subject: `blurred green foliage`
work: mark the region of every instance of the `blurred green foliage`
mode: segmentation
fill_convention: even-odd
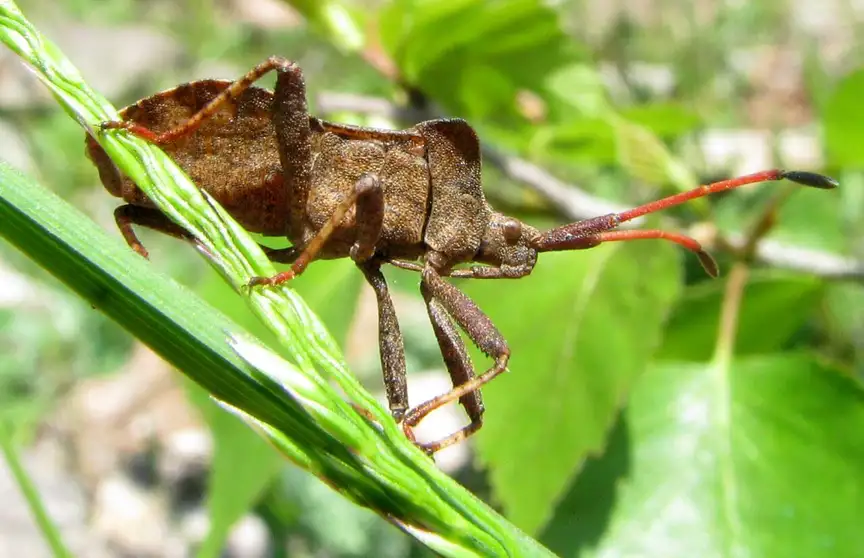
[[[728,296],[727,279],[707,282],[690,257],[660,243],[633,243],[573,254],[542,256],[533,276],[514,282],[458,282],[497,323],[513,349],[511,371],[486,388],[487,420],[473,447],[480,494],[562,556],[592,555],[677,556],[771,555],[852,556],[864,554],[864,536],[858,527],[864,507],[864,408],[860,380],[864,371],[864,290],[860,280],[828,280],[809,273],[755,269],[743,291],[732,354],[718,358],[721,307]],[[764,46],[790,50],[805,60],[801,88],[807,122],[788,122],[781,111],[761,124],[778,132],[795,127],[821,131],[824,169],[843,183],[837,192],[795,191],[781,209],[769,239],[864,260],[864,108],[864,72],[855,68],[854,53],[830,67],[820,57],[819,40],[789,35],[790,6],[782,0],[720,5],[710,17],[692,12],[690,1],[669,2],[653,17],[622,16],[604,30],[583,27],[597,1],[429,0],[290,2],[309,22],[275,30],[232,21],[217,2],[116,2],[28,0],[20,6],[34,18],[56,5],[55,18],[119,26],[135,22],[161,29],[181,42],[187,55],[129,90],[122,104],[186,79],[203,62],[220,62],[241,72],[271,53],[288,56],[304,66],[311,97],[328,90],[378,96],[468,119],[488,143],[523,156],[604,199],[630,204],[689,187],[712,175],[690,140],[707,129],[750,126],[754,81],[734,60]],[[233,519],[256,505],[282,540],[302,540],[308,555],[391,556],[425,553],[362,509],[345,508],[338,496],[279,466],[272,451],[250,433],[207,413],[217,441],[210,500],[218,542]],[[3,246],[0,254],[51,302],[51,316],[25,305],[0,309],[0,407],[30,429],[62,388],[82,376],[116,369],[131,342],[58,289],[54,281]],[[106,221],[115,200],[102,193],[82,149],[80,128],[52,111],[8,115],[26,134],[41,180]],[[295,284],[339,340],[347,340],[362,284],[349,262],[321,262]],[[156,265],[179,277],[240,324],[267,338],[244,305],[186,246],[143,233]],[[715,223],[722,234],[745,232],[771,197],[768,185],[675,210],[678,224]],[[489,200],[540,226],[564,220],[556,209],[490,167],[484,170]],[[408,360],[417,367],[439,366],[428,325],[412,318],[406,325]],[[635,67],[649,61],[671,74],[675,86],[665,93],[631,80]],[[417,297],[415,275],[387,271],[400,294]],[[381,118],[353,112],[344,119],[379,125]],[[365,382],[378,387],[377,363],[373,360]],[[327,521],[345,526],[341,534],[319,527]],[[732,254],[719,253],[725,271],[733,264]],[[610,75],[623,76],[623,85],[610,86]],[[478,368],[488,362],[474,353]]]

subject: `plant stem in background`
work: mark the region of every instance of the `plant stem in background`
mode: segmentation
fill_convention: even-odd
[[[11,434],[12,428],[4,421],[0,419],[0,448],[10,471],[21,493],[28,505],[39,529],[44,539],[50,547],[55,558],[72,558],[73,556],[64,544],[58,529],[49,516],[37,489],[21,461]]]

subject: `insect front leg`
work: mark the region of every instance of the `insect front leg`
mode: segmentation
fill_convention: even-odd
[[[491,321],[469,297],[444,280],[432,265],[427,264],[422,273],[421,286],[424,295],[435,302],[430,307],[430,318],[434,312],[437,317],[439,305],[459,326],[479,349],[495,360],[494,365],[481,375],[475,376],[466,370],[471,362],[461,359],[460,348],[465,356],[464,345],[457,345],[454,337],[455,331],[448,332],[446,322],[439,320],[437,324],[441,333],[439,344],[443,338],[442,351],[455,351],[444,357],[454,382],[466,379],[450,391],[421,404],[408,411],[403,422],[403,427],[409,436],[413,427],[434,410],[458,399],[465,405],[473,424],[443,439],[423,446],[432,453],[460,441],[479,429],[481,422],[478,417],[482,414],[482,403],[478,397],[472,401],[471,395],[504,371],[509,360],[510,350],[503,337]]]
[[[158,210],[150,208],[128,204],[117,207],[114,212],[115,223],[129,246],[143,257],[149,258],[148,252],[138,238],[133,229],[133,225],[145,226],[149,228],[180,239],[194,240],[191,234],[168,218]]]
[[[159,210],[152,208],[129,204],[115,208],[114,217],[119,230],[129,246],[143,257],[148,258],[149,254],[133,230],[133,225],[142,226],[179,239],[197,242],[194,236],[171,220]],[[292,249],[272,249],[265,246],[259,245],[272,260],[282,262],[290,262],[297,258],[290,255]]]

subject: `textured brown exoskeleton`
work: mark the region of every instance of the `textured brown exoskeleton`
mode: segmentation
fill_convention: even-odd
[[[431,453],[465,438],[480,428],[484,409],[479,388],[506,369],[511,349],[491,321],[469,298],[442,277],[517,278],[530,274],[540,252],[591,248],[604,242],[638,239],[666,239],[695,252],[710,275],[717,275],[716,264],[694,239],[675,233],[653,230],[614,230],[623,222],[715,192],[763,181],[787,179],[818,188],[836,187],[834,180],[813,173],[773,170],[708,185],[623,212],[572,223],[544,232],[494,211],[485,200],[480,179],[480,146],[476,133],[463,119],[425,121],[405,131],[380,130],[331,123],[308,115],[305,86],[299,66],[274,56],[237,81],[206,80],[186,84],[140,101],[120,112],[124,121],[106,123],[102,128],[122,128],[162,146],[201,188],[205,189],[249,231],[271,236],[288,236],[294,247],[282,250],[264,249],[273,260],[292,264],[290,269],[271,278],[252,278],[250,285],[277,284],[297,276],[315,259],[350,257],[363,272],[378,300],[380,354],[389,409],[413,440],[412,428],[433,410],[458,398],[472,422],[447,438],[423,446]],[[422,294],[454,388],[447,393],[409,409],[402,338],[385,279],[380,270],[382,262],[420,272]],[[181,237],[189,234],[167,219],[128,178],[123,177],[91,137],[86,147],[107,190],[129,203],[115,210],[116,222],[130,246],[143,255],[147,254],[132,229],[133,222]],[[477,376],[456,325],[495,363],[488,371]],[[278,72],[274,93],[250,85],[272,69]],[[464,268],[454,267],[469,262],[485,264]]]

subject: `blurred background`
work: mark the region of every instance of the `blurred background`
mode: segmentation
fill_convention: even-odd
[[[826,172],[842,182],[838,191],[817,191],[781,184],[750,187],[663,213],[650,225],[689,232],[711,247],[721,266],[721,279],[708,280],[691,254],[659,242],[616,244],[581,253],[543,255],[533,275],[520,281],[458,282],[496,322],[514,352],[510,371],[485,389],[486,426],[473,440],[440,454],[439,465],[561,556],[864,556],[864,391],[864,148],[864,3],[856,0],[615,0],[420,0],[382,1],[178,0],[21,0],[20,9],[74,61],[87,81],[119,107],[187,80],[237,77],[271,54],[298,61],[305,73],[313,113],[331,120],[393,129],[438,116],[459,116],[472,122],[485,145],[484,188],[492,205],[541,228],[601,214],[726,177],[776,167]],[[375,515],[347,503],[319,481],[290,465],[139,343],[0,240],[0,414],[68,543],[79,556],[172,556],[279,557],[427,556],[430,552]],[[119,237],[111,212],[120,203],[105,191],[84,152],[83,133],[9,52],[0,49],[0,158],[38,179]],[[374,393],[383,393],[377,352],[375,299],[350,262],[318,262],[294,284],[342,344],[351,367]],[[387,269],[405,336],[413,403],[447,390],[448,383],[413,274]],[[141,230],[153,264],[262,337],[274,341],[191,246]],[[0,464],[0,557],[49,555],[7,470]],[[465,420],[456,408],[430,417],[421,436],[442,436]],[[751,252],[745,246],[759,220],[772,223]],[[478,369],[489,361],[473,352]]]

